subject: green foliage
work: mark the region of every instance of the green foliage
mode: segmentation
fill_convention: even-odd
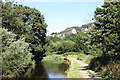
[[[89,51],[89,46],[90,48],[89,43],[90,43],[89,36],[90,38],[89,34],[82,32],[77,33],[79,34],[68,34],[64,37],[63,38],[59,37],[57,37],[47,36],[46,41],[46,47],[45,45],[46,51],[51,53],[52,52],[56,52],[57,50],[57,53],[74,52],[79,52],[87,54],[91,53]]]
[[[111,79],[115,78],[119,79],[120,77],[120,64],[119,66],[120,58],[120,13],[119,15],[120,11],[120,1],[118,2],[104,2],[104,6],[103,4],[102,8],[96,8],[95,14],[94,16],[95,20],[96,20],[94,29],[90,31],[91,36],[90,39],[91,37],[91,42],[90,44],[92,45],[91,52],[95,52],[96,53],[100,55],[96,57],[91,60],[90,65],[91,69],[96,70],[94,71],[99,71],[99,72],[101,76],[109,79],[110,77]]]
[[[2,44],[2,70],[3,75],[1,76],[6,77],[10,77],[19,76],[21,72],[23,72],[25,67],[26,67],[30,64],[34,64],[34,63],[31,59],[33,56],[31,52],[30,54],[30,51],[29,44],[25,42],[25,41],[24,39],[20,39],[16,40],[16,35],[11,32],[9,32],[5,29],[0,28],[0,32],[2,40],[2,43],[1,42],[0,44]]]
[[[78,35],[74,34],[70,33],[72,34],[68,34],[62,39],[67,40],[75,41],[77,36]]]
[[[103,78],[110,79],[110,78],[113,79],[114,78],[115,79],[119,79],[120,77],[120,60],[119,56],[111,56],[113,57],[107,56],[97,56],[99,57],[94,57],[91,61],[89,65],[91,66],[89,67],[95,71],[99,72],[99,73]]]
[[[69,40],[75,42],[76,43],[75,47],[76,45],[75,49],[76,47],[76,51],[79,52],[87,54],[89,53],[89,45],[90,41],[89,38],[89,34],[82,32],[78,32],[78,34],[68,34],[62,39],[67,40]]]
[[[52,42],[48,47],[47,51],[50,52],[57,52],[57,54],[61,54],[67,52],[72,52],[76,51],[75,42],[69,41],[59,41],[57,42]]]
[[[88,54],[89,52],[89,42],[90,44],[89,39],[89,35],[85,33],[82,33],[82,32],[78,34],[76,38],[76,39],[75,43],[76,41],[77,50],[82,53]]]
[[[80,27],[80,31],[84,32],[86,28],[89,29],[90,32],[90,28],[92,28],[94,24],[95,23],[87,23],[89,24],[85,24]]]
[[[3,27],[9,30],[9,31],[13,31],[16,35],[17,33],[17,38],[18,40],[21,36],[24,37],[25,37],[25,41],[31,44],[30,45],[30,46],[32,50],[30,51],[33,53],[34,57],[35,60],[38,61],[40,60],[40,57],[42,57],[44,52],[46,51],[44,50],[43,49],[43,48],[45,44],[45,37],[46,29],[47,25],[44,20],[44,16],[42,15],[41,14],[37,9],[28,7],[28,6],[19,5],[15,4],[12,2],[5,2],[7,3],[2,3],[2,27]],[[36,58],[38,59],[35,59]]]
[[[54,36],[56,37],[48,36],[46,36],[46,43],[47,43],[51,44],[49,43],[54,42],[60,41],[63,40],[59,37]]]
[[[69,28],[67,28],[63,31],[71,29],[76,29],[77,33],[82,32],[80,31],[84,31],[85,28],[89,28],[93,27],[93,24],[95,23],[87,23],[89,24],[85,24],[80,27],[78,26],[73,26]]]
[[[57,54],[57,52],[46,52],[45,55],[52,55]]]
[[[79,63],[75,62],[77,61],[71,60],[70,59],[71,63],[69,70],[67,72],[67,76],[65,77],[70,78],[81,78],[79,70]]]
[[[63,54],[61,55],[78,55],[80,53],[74,52],[67,52]]]
[[[76,29],[77,32],[81,31],[81,27],[77,26],[73,26],[69,28],[67,28],[63,31],[71,29]]]
[[[47,55],[47,57],[44,57],[43,61],[46,60],[54,60],[59,61],[60,60],[64,61],[64,56],[55,54],[51,54],[53,55]]]
[[[91,60],[94,56],[92,55],[88,55],[81,53],[80,54],[79,52],[78,57],[77,59],[82,61],[88,64],[89,64]]]
[[[120,11],[119,10],[120,6],[120,2],[105,2],[103,6],[101,7],[103,8],[96,8],[95,14],[94,17],[96,21],[94,31],[92,33],[91,40],[91,44],[95,44],[96,45],[100,44],[101,50],[102,50],[104,55],[120,55],[120,33],[119,35],[120,31],[120,13],[119,15]]]

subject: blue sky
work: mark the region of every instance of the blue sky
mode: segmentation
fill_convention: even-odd
[[[48,24],[47,31],[47,35],[51,34],[53,32],[58,32],[62,31],[67,28],[69,27],[76,26],[82,26],[80,25],[86,24],[93,21],[91,19],[93,18],[94,12],[96,8],[96,7],[100,7],[103,3],[102,1],[98,2],[97,1],[95,2],[96,1],[91,2],[87,1],[89,2],[85,1],[87,2],[71,2],[67,1],[69,2],[18,2],[18,4],[23,4],[21,5],[29,6],[29,7],[38,9],[41,13],[42,14],[43,14],[45,18],[45,22]]]

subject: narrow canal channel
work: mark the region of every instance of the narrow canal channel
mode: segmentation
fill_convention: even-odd
[[[36,65],[34,69],[33,70],[31,66],[28,68],[26,73],[23,73],[25,74],[20,77],[21,78],[33,78],[31,79],[36,78],[47,78],[49,80],[52,78],[65,78],[66,74],[65,71],[67,71],[69,67],[69,63],[68,65],[67,61],[56,61],[50,60],[47,60],[43,61],[41,63],[37,64]]]

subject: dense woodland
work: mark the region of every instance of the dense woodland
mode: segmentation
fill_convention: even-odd
[[[85,32],[81,32],[81,29],[86,27],[92,23],[84,25],[80,28],[76,27],[71,27],[77,29],[77,34],[69,34],[64,37],[58,37],[46,36],[47,29],[46,31],[47,24],[45,23],[45,19],[43,15],[37,10],[35,8],[31,8],[27,6],[19,5],[12,2],[5,2],[7,3],[2,3],[2,26],[0,29],[0,39],[2,39],[2,43],[0,43],[1,46],[2,44],[2,65],[3,77],[12,77],[17,76],[21,74],[21,72],[24,72],[24,68],[29,67],[29,65],[34,65],[39,62],[45,55],[49,55],[56,54],[65,55],[67,52],[76,52],[76,55],[79,55],[79,53],[95,56],[91,60],[90,64],[89,64],[91,69],[98,72],[102,77],[107,78],[120,78],[120,2],[104,2],[104,3],[101,7],[97,7],[94,13],[94,21],[95,19],[94,25],[89,31]],[[66,55],[74,55],[74,53],[71,54],[69,53]]]

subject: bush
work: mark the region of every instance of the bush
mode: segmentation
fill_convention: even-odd
[[[32,59],[30,58],[34,56],[30,53],[29,44],[24,41],[24,39],[20,39],[16,40],[16,35],[11,32],[8,32],[7,30],[0,28],[0,32],[2,41],[2,71],[3,75],[1,76],[6,77],[10,77],[19,76],[21,72],[23,72],[25,67],[26,67],[30,64],[34,64],[34,61],[30,60]]]
[[[91,69],[95,70],[95,71],[99,72],[99,74],[104,78],[108,78],[106,79],[111,78],[111,79],[115,78],[119,79],[120,77],[120,60],[119,56],[98,56],[100,57],[96,57],[92,59],[89,65]]]
[[[75,52],[76,50],[76,46],[75,45],[76,43],[72,41],[59,41],[55,43],[51,43],[49,47],[48,45],[48,51],[51,52],[57,52],[57,54],[61,54],[67,52]]]

